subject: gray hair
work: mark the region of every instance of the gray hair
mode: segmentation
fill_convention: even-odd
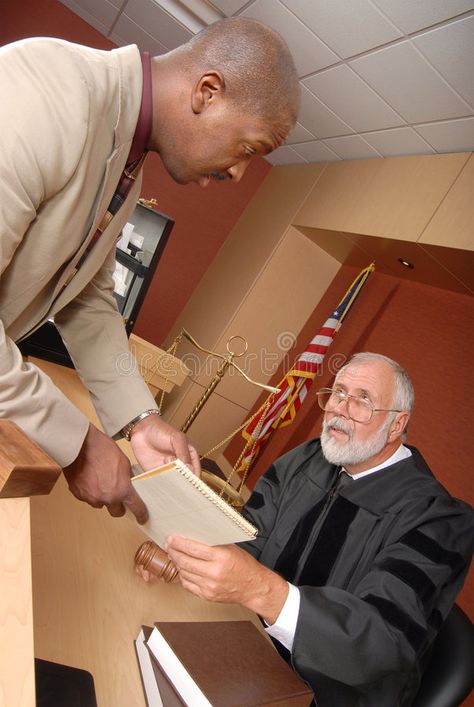
[[[197,63],[205,70],[220,70],[224,76],[226,84],[226,92],[230,99],[235,101],[237,110],[244,112],[251,111],[253,115],[266,119],[272,122],[280,121],[289,132],[296,122],[299,104],[299,82],[293,59],[285,42],[279,34],[262,23],[248,17],[234,17],[221,20],[210,25],[174,51],[179,55],[184,67],[189,69]]]
[[[395,378],[394,395],[391,403],[392,407],[398,410],[410,413],[412,412],[415,398],[413,385],[409,376],[405,369],[392,359],[384,355],[370,352],[361,352],[353,355],[349,360],[338,372],[336,376],[336,381],[341,373],[352,364],[376,361],[384,362],[390,366],[394,372]]]

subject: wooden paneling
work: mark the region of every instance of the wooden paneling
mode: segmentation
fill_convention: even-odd
[[[249,354],[238,361],[249,376],[266,384],[274,374],[282,360],[286,358],[289,368],[293,360],[288,357],[288,353],[309,316],[339,269],[340,263],[294,228],[289,228],[237,310],[222,333],[217,345],[218,349],[223,350],[227,339],[233,334],[240,334],[249,342]],[[261,390],[244,381],[240,374],[225,375],[219,386],[219,394],[249,410],[260,395]],[[202,377],[198,382],[205,383],[206,379]]]
[[[35,703],[32,595],[30,523],[30,500],[26,498],[0,499],[0,707],[34,707]]]
[[[181,326],[185,327],[208,348],[213,349],[231,319],[267,261],[317,180],[324,169],[324,165],[297,165],[288,167],[272,169],[236,225],[199,284],[172,331],[175,335]]]
[[[470,251],[474,251],[474,155],[471,155],[458,177],[446,195],[436,212],[419,239],[420,243],[451,247]]]
[[[385,159],[346,161],[329,164],[294,220],[294,225],[416,241],[468,159],[469,153],[450,154],[406,157]]]
[[[298,227],[306,237],[319,245],[342,264],[364,268],[371,260],[376,263],[377,272],[388,274],[413,282],[419,282],[466,294],[474,293],[474,252],[440,246],[422,245],[418,242],[391,239],[352,233],[342,233],[307,227]],[[409,262],[415,267],[410,269],[400,264],[399,257]]]

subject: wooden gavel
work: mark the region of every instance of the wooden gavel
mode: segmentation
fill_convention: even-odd
[[[163,581],[167,583],[171,582],[177,577],[178,571],[176,567],[162,548],[152,541],[146,541],[138,548],[134,559],[136,568],[141,568],[149,572]]]

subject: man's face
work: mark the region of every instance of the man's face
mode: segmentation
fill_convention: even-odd
[[[222,100],[215,109],[206,111],[194,116],[185,129],[178,125],[169,127],[160,147],[160,156],[167,170],[174,180],[182,184],[194,182],[203,187],[207,186],[211,179],[231,179],[237,182],[241,179],[250,161],[254,156],[267,154],[278,147],[287,137],[284,129],[269,125],[262,119],[247,114],[232,112],[232,104]]]
[[[321,441],[324,455],[331,463],[347,467],[362,466],[369,468],[378,464],[388,441],[388,437],[393,420],[393,413],[383,412],[374,414],[370,422],[364,424],[353,421],[348,417],[347,404],[343,402],[325,411]],[[386,363],[379,361],[352,364],[340,374],[334,384],[334,388],[341,389],[349,394],[365,398],[376,408],[391,409],[394,389],[394,373]],[[364,470],[358,467],[354,472]]]

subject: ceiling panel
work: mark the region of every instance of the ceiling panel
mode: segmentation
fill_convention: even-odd
[[[331,111],[304,86],[302,86],[301,93],[301,100],[299,118],[299,122],[313,134],[318,138],[329,137],[353,133],[354,131]]]
[[[285,37],[295,58],[301,81],[302,101],[297,125],[288,138],[285,148],[275,157],[275,163],[306,160],[312,162],[381,154],[385,156],[474,150],[474,0],[201,0],[223,14],[254,17],[270,25]],[[160,8],[157,0],[60,0],[66,5],[118,45],[134,43],[153,54],[160,54],[185,42],[193,34],[170,12]],[[340,140],[331,144],[328,139],[357,136],[361,138]],[[181,10],[189,0],[175,0]]]
[[[372,2],[382,10],[386,16],[392,20],[404,33],[411,33],[433,25],[456,16],[467,11],[474,9],[474,0],[372,0]]]
[[[369,0],[336,0],[313,2],[306,0],[281,0],[289,8],[321,39],[342,58],[350,57],[391,41],[403,35]]]
[[[420,137],[412,128],[405,127],[388,130],[364,133],[364,139],[378,151],[384,157],[408,155],[413,154],[429,154],[436,151]]]
[[[423,34],[413,39],[414,44],[449,83],[454,89],[458,91],[465,100],[474,106],[474,15],[460,20]]]
[[[168,49],[172,49],[188,41],[194,34],[176,21],[166,12],[162,9],[152,0],[128,0],[124,12],[125,16],[129,18]]]
[[[338,155],[321,141],[315,141],[311,142],[293,145],[293,149],[308,162],[330,162],[337,161],[341,159]]]
[[[93,0],[62,0],[62,4],[66,6],[88,23],[104,35],[108,34],[114,22],[119,14],[119,10],[111,3],[106,0],[102,0],[98,4]]]
[[[335,54],[298,19],[285,7],[276,0],[257,0],[240,14],[262,21],[274,29],[284,37],[292,53],[299,76],[304,76],[322,68],[326,67],[339,61],[339,57]]]
[[[118,46],[124,46],[133,43],[137,44],[141,51],[148,51],[153,56],[167,53],[168,49],[142,29],[126,16],[121,15],[114,28],[113,32],[109,35],[111,40],[115,42]]]
[[[282,146],[267,156],[268,161],[269,161],[274,165],[283,165],[301,163],[305,163],[306,161],[303,157],[298,154],[292,147],[288,146]]]
[[[472,151],[474,143],[474,118],[471,117],[463,119],[437,122],[421,125],[417,125],[416,129],[429,143],[438,152],[445,152]]]
[[[248,4],[249,0],[212,0],[212,4],[223,12],[226,16],[230,16],[234,14],[243,7]]]
[[[290,144],[297,143],[314,140],[315,136],[305,128],[298,122],[297,122],[294,128],[289,135],[286,141],[286,144]]]
[[[328,107],[333,111],[357,132],[362,131],[392,127],[405,124],[404,120],[372,89],[351,69],[345,65],[340,65],[326,70],[304,80],[303,83]]]
[[[323,143],[327,146],[343,159],[363,159],[380,157],[381,155],[372,147],[359,135],[352,135],[350,136],[340,137],[325,139]]]
[[[432,67],[408,40],[398,44],[385,48],[366,56],[350,61],[350,66],[361,76],[396,110],[409,122],[425,122],[431,120],[435,115],[438,119],[467,116],[472,112],[470,108]]]

